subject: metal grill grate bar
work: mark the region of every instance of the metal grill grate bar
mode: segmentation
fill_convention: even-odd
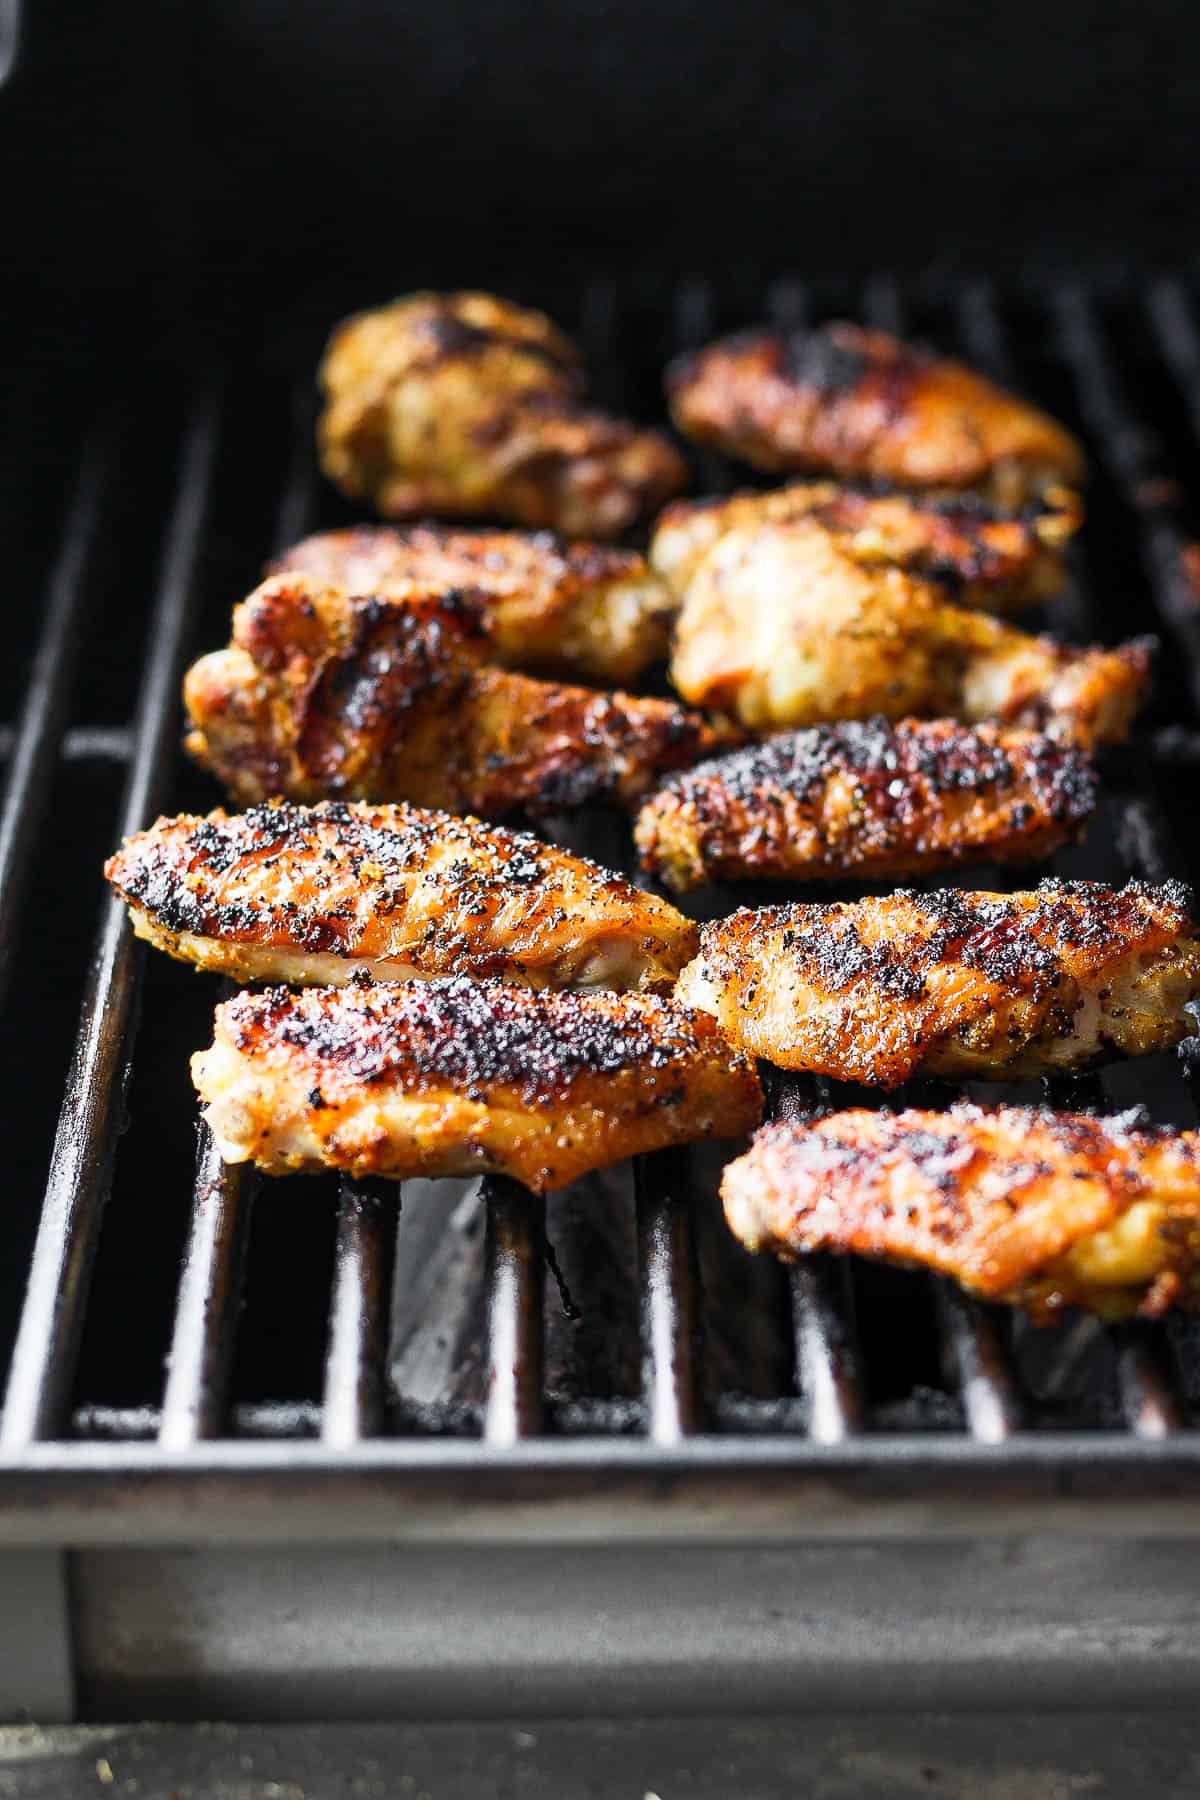
[[[160,1432],[162,1445],[176,1449],[217,1434],[226,1410],[226,1390],[233,1363],[237,1321],[257,1178],[249,1168],[226,1166],[217,1153],[208,1126],[200,1120],[188,1240],[179,1287]],[[314,482],[310,433],[299,428],[307,405],[307,391],[297,394],[292,405],[297,422],[276,525],[275,546],[282,551],[301,534],[314,506]],[[220,984],[221,999],[227,999],[237,990],[232,982]]]
[[[980,1442],[1001,1443],[1022,1425],[1024,1411],[1009,1357],[996,1322],[984,1308],[949,1282],[938,1282],[935,1291],[948,1378],[960,1396],[969,1434]]]
[[[159,1433],[163,1449],[178,1450],[219,1435],[223,1425],[250,1212],[249,1190],[255,1178],[246,1166],[230,1167],[221,1160],[206,1126],[198,1126],[198,1151],[191,1220],[179,1288]]]
[[[1052,307],[1058,345],[1074,379],[1082,415],[1096,439],[1101,457],[1138,523],[1143,559],[1161,619],[1186,653],[1184,672],[1195,704],[1200,709],[1200,616],[1197,612],[1189,558],[1191,544],[1177,517],[1179,489],[1164,467],[1160,435],[1130,404],[1096,316],[1094,303],[1082,288],[1072,285],[1054,292]]]
[[[381,1432],[385,1419],[385,1369],[388,1315],[400,1193],[394,1184],[367,1185],[348,1181],[341,1184],[323,1399],[321,1436],[325,1444],[342,1449]]]
[[[699,1317],[687,1193],[687,1163],[678,1152],[666,1151],[638,1159],[635,1168],[639,1278],[639,1318],[642,1364],[641,1386],[649,1436],[657,1443],[675,1443],[702,1428],[702,1412],[694,1348]]]
[[[4,991],[28,876],[59,753],[78,658],[87,570],[98,527],[103,482],[114,451],[110,434],[93,438],[85,451],[67,516],[61,550],[50,579],[47,613],[30,673],[25,699],[9,752],[9,780],[0,822],[0,998]]]
[[[486,1205],[485,1282],[487,1297],[487,1386],[483,1432],[489,1445],[507,1446],[542,1431],[544,1410],[544,1342],[543,1323],[545,1214],[542,1201],[514,1182],[502,1177],[484,1179],[480,1201]]]
[[[106,900],[59,1122],[7,1390],[0,1440],[10,1452],[55,1433],[67,1403],[120,1112],[138,963],[133,936],[119,901]],[[134,731],[135,751],[120,812],[118,836],[142,828],[169,780],[175,704],[202,530],[208,506],[216,428],[216,402],[210,399],[198,408],[185,441],[176,499],[166,539],[157,603],[151,617],[146,664]]]

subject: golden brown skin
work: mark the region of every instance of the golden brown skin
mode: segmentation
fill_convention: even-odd
[[[985,487],[1005,503],[1019,502],[1051,484],[1079,485],[1086,473],[1080,445],[1050,417],[963,366],[880,331],[842,322],[786,333],[761,330],[743,332],[676,360],[667,373],[667,388],[673,419],[684,434],[770,471],[801,471],[891,481],[902,487]]]
[[[495,659],[508,666],[560,671],[611,682],[633,681],[652,663],[666,658],[675,599],[638,553],[593,543],[563,542],[550,533],[455,531],[422,525],[408,528],[364,527],[315,535],[290,548],[268,571],[303,574],[320,585],[338,587],[353,594],[400,592],[436,586],[471,589],[485,597]]]
[[[712,1021],[653,996],[540,992],[502,984],[450,979],[419,983],[242,994],[217,1009],[214,1046],[192,1058],[192,1073],[220,1152],[228,1162],[253,1161],[270,1175],[338,1168],[355,1176],[412,1177],[500,1172],[543,1192],[634,1154],[703,1137],[736,1137],[753,1128],[761,1113],[761,1094],[754,1066],[727,1046]]]
[[[670,702],[553,684],[485,665],[489,640],[481,607],[470,594],[414,591],[406,600],[347,595],[296,576],[275,576],[235,609],[233,645],[196,662],[185,680],[185,700],[192,727],[185,746],[244,806],[277,796],[307,802],[327,798],[396,801],[494,817],[519,809],[546,811],[606,800],[635,805],[661,773],[696,760],[737,735]]]
[[[823,1118],[770,1124],[757,1133],[749,1151],[726,1167],[721,1187],[729,1226],[748,1249],[773,1251],[789,1260],[816,1250],[849,1253],[935,1270],[989,1300],[1024,1306],[1044,1322],[1069,1305],[1084,1306],[1107,1318],[1160,1315],[1175,1303],[1195,1308],[1200,1301],[1200,1134],[1139,1127],[1128,1116],[1100,1117],[1022,1108],[987,1109],[961,1102],[945,1112],[851,1110]]]
[[[880,718],[789,733],[703,764],[666,782],[643,805],[634,830],[643,868],[679,893],[710,883],[776,877],[804,881],[927,873],[973,861],[1034,861],[1080,833],[1096,804],[1096,784],[1090,760],[1080,749],[1038,733],[962,726],[948,720],[891,722]]]
[[[368,498],[385,517],[488,516],[580,536],[615,537],[683,487],[687,468],[667,438],[583,407],[584,380],[575,348],[545,316],[485,294],[419,293],[344,321],[332,335],[319,375],[327,401],[317,430],[322,466],[332,481],[353,498]]]
[[[1075,737],[1085,744],[1123,739],[1148,682],[1150,643],[1142,639],[1113,649],[1079,649],[1022,633],[991,615],[948,603],[938,585],[895,567],[866,567],[812,517],[737,523],[722,533],[693,568],[676,631],[671,676],[685,700],[729,712],[757,732],[867,717],[952,716],[972,723],[986,718]]]
[[[126,841],[104,872],[129,908],[136,933],[181,960],[246,981],[343,984],[364,968],[378,979],[399,980],[461,974],[544,987],[646,988],[669,985],[698,946],[698,929],[666,902],[635,888],[611,871],[530,835],[414,807],[327,803],[308,809],[277,800],[240,815],[165,818]]]
[[[956,1079],[1015,1079],[1173,1048],[1193,1029],[1184,1008],[1200,994],[1200,936],[1190,917],[1191,892],[1177,881],[1154,887],[1135,882],[1118,891],[1099,883],[1050,881],[1013,895],[949,889],[924,893],[900,889],[888,896],[832,905],[802,904],[741,911],[703,928],[700,955],[678,979],[676,998],[714,1013],[732,1042],[781,1066],[891,1088],[918,1074]]]
[[[1065,488],[1054,489],[1016,509],[1003,509],[973,493],[905,493],[825,482],[798,482],[765,493],[745,492],[726,498],[672,503],[658,518],[650,553],[653,566],[682,600],[696,572],[717,541],[729,530],[751,531],[805,519],[829,534],[845,554],[867,569],[896,567],[935,583],[955,603],[1004,614],[1047,600],[1061,590],[1066,577],[1064,550],[1083,519],[1080,497]]]

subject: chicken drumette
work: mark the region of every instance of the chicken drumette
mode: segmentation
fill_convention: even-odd
[[[678,359],[668,372],[667,385],[674,421],[688,435],[771,471],[803,471],[892,481],[903,487],[985,487],[1005,503],[1022,500],[1050,484],[1078,485],[1086,471],[1080,446],[1056,421],[960,364],[876,330],[834,322],[813,330],[745,332]]]
[[[192,1074],[220,1152],[228,1162],[252,1161],[272,1175],[336,1168],[358,1176],[411,1177],[500,1172],[542,1192],[634,1154],[703,1137],[736,1137],[752,1129],[760,1116],[761,1094],[753,1064],[728,1046],[712,1020],[654,996],[541,992],[504,984],[445,979],[434,982],[242,994],[217,1009],[214,1045],[192,1058]]]
[[[591,543],[561,541],[552,534],[505,531],[458,531],[424,525],[407,528],[365,527],[316,535],[292,546],[268,572],[300,573],[322,586],[338,587],[350,593],[400,593],[439,585],[470,588],[485,598],[496,660],[510,667],[554,670],[606,681],[630,681],[667,654],[670,623],[676,604],[670,592],[637,552]]]
[[[1023,1305],[1045,1320],[1072,1303],[1109,1317],[1160,1314],[1176,1303],[1196,1307],[1200,1292],[1200,1134],[1141,1127],[1127,1116],[1099,1117],[1021,1108],[988,1109],[961,1103],[944,1112],[857,1110],[765,1126],[747,1153],[727,1166],[721,1185],[731,1230],[750,1250],[772,1250],[789,1260],[812,1251],[847,1252],[938,1271],[988,1300]]]
[[[270,578],[234,611],[233,645],[196,662],[184,683],[191,728],[186,747],[244,805],[279,796],[306,802],[327,798],[398,801],[493,817],[519,809],[550,811],[601,799],[636,804],[661,773],[697,760],[737,735],[671,702],[543,682],[486,664],[490,644],[483,607],[467,593],[415,591],[406,599],[348,595],[293,575]]]
[[[330,478],[350,496],[370,499],[384,516],[490,516],[582,536],[614,537],[682,487],[686,472],[679,454],[664,436],[584,408],[581,364],[574,346],[545,316],[482,293],[417,294],[345,321],[333,334],[320,373],[327,402],[318,428],[322,465]]]

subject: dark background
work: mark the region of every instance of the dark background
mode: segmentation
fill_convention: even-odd
[[[152,0],[78,7],[57,0],[24,0],[19,61],[0,102],[10,274],[20,295],[80,316],[116,306],[135,329],[173,311],[193,286],[227,311],[258,304],[260,286],[372,301],[413,282],[536,285],[542,274],[645,266],[667,274],[746,267],[807,274],[973,267],[1007,279],[1029,267],[1191,262],[1195,215],[1200,12],[1186,0],[985,3],[743,0],[718,6],[625,0],[387,3],[382,0],[217,0],[180,8]]]

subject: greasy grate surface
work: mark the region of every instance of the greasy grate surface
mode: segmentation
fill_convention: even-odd
[[[9,481],[0,508],[21,524],[16,572],[30,601],[0,675],[8,785],[0,828],[0,937],[9,1195],[0,1234],[0,1365],[9,1360],[0,1473],[179,1469],[224,1455],[231,1469],[276,1471],[305,1454],[323,1466],[456,1467],[475,1482],[528,1451],[542,1466],[803,1467],[836,1446],[840,1467],[931,1481],[956,1462],[1061,1479],[1077,1463],[1108,1482],[1133,1465],[1144,1485],[1194,1467],[1200,1329],[1186,1321],[1107,1332],[1083,1320],[1038,1332],[919,1274],[814,1260],[790,1272],[742,1253],[725,1232],[713,1197],[719,1154],[660,1155],[542,1204],[504,1181],[487,1182],[485,1207],[441,1184],[395,1196],[319,1179],[270,1184],[222,1167],[195,1126],[186,1055],[209,1037],[214,985],[135,947],[119,910],[101,896],[97,866],[118,838],[160,810],[213,805],[219,796],[177,753],[179,673],[191,654],[226,640],[228,613],[276,546],[349,514],[319,483],[311,456],[310,382],[320,334],[301,325],[267,346],[244,344],[208,368],[169,359],[113,410],[59,366],[29,370],[2,431]],[[668,353],[768,311],[781,322],[847,313],[926,337],[1027,390],[1083,434],[1095,468],[1073,589],[1048,611],[1051,628],[1079,639],[1157,630],[1164,639],[1156,697],[1133,746],[1108,758],[1103,811],[1085,843],[1053,866],[1111,879],[1196,873],[1189,817],[1200,757],[1200,554],[1191,545],[1200,493],[1200,315],[1181,283],[1103,293],[1081,286],[1000,298],[987,285],[835,294],[788,281],[737,293],[696,281],[677,291],[595,285],[582,295],[532,294],[584,337],[602,399],[650,419],[660,415],[659,376]],[[1057,1088],[1056,1101],[1112,1107],[1144,1101],[1161,1121],[1194,1122],[1185,1062],[1164,1057]],[[572,821],[563,835],[607,860],[629,860],[628,836],[610,820]],[[863,1095],[796,1079],[777,1083],[778,1108]],[[746,483],[746,472],[695,454],[696,492]],[[733,903],[729,893],[698,897],[708,912]]]

